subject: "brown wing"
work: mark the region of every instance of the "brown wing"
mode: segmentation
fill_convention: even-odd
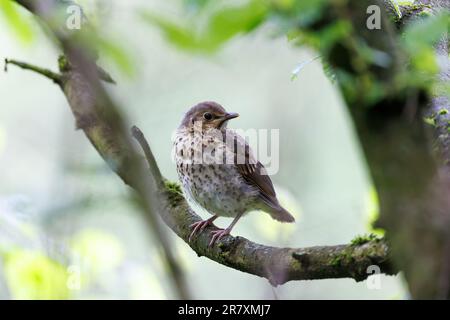
[[[259,161],[255,164],[237,164],[238,171],[240,172],[245,181],[259,189],[261,199],[265,202],[271,207],[275,209],[280,209],[280,206],[276,197],[276,194],[271,180],[267,174],[265,174],[265,168]]]
[[[247,143],[243,138],[236,134],[234,141],[234,147],[235,163],[239,172],[247,183],[258,188],[260,192],[261,199],[268,205],[274,209],[279,210],[280,208],[272,182],[269,176],[268,176],[264,167],[260,162],[255,159],[250,148]],[[244,157],[238,156],[238,152],[244,152]]]

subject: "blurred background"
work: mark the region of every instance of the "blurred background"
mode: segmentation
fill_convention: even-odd
[[[186,110],[200,101],[213,100],[242,116],[229,124],[231,128],[280,129],[280,170],[272,178],[281,200],[297,217],[295,225],[285,226],[271,220],[268,215],[250,214],[237,225],[232,233],[266,245],[298,247],[347,243],[357,235],[370,232],[370,221],[377,212],[377,203],[358,143],[340,97],[333,83],[325,74],[316,53],[292,45],[269,23],[249,35],[235,38],[213,54],[185,52],[167,42],[159,29],[142,17],[142,12],[178,20],[194,14],[195,1],[159,0],[105,1],[79,1],[108,41],[99,64],[111,73],[118,85],[107,85],[110,93],[120,104],[129,124],[137,124],[147,135],[164,177],[177,181],[176,169],[171,159],[171,136]],[[131,196],[131,192],[107,166],[81,132],[75,130],[74,120],[64,96],[58,87],[41,76],[9,66],[8,71],[0,74],[0,299],[169,299],[174,297],[155,243]],[[370,289],[365,282],[356,283],[353,279],[294,281],[273,289],[266,280],[228,268],[205,258],[200,258],[166,227],[174,250],[186,274],[193,299],[401,299],[407,296],[401,277],[381,276],[380,289]],[[18,7],[20,28],[13,28],[6,11],[0,12],[0,59],[13,58],[57,70],[58,50],[31,15]],[[217,219],[217,225],[224,227],[231,223],[228,218]],[[219,6],[226,6],[230,2],[218,1]],[[293,77],[291,72],[301,70]]]

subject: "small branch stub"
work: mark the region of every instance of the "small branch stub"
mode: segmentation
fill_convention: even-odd
[[[62,78],[61,74],[56,73],[48,69],[36,66],[25,62],[19,61],[13,59],[9,59],[5,58],[4,71],[7,72],[8,70],[8,65],[10,64],[15,65],[25,70],[29,70],[39,74],[51,80],[55,83],[59,85],[63,84],[62,83]]]

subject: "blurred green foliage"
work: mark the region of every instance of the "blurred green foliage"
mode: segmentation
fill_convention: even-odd
[[[345,39],[352,30],[352,26],[350,21],[345,21],[337,21],[323,28],[319,31],[315,32],[311,32],[305,31],[301,29],[294,29],[289,31],[287,36],[293,45],[301,46],[302,45],[307,45],[317,50],[322,53],[327,54],[333,45],[337,42]]]
[[[229,5],[224,1],[184,0],[186,7],[195,9],[195,14],[184,21],[176,21],[163,17],[156,13],[146,11],[141,14],[147,22],[158,27],[170,43],[182,50],[200,53],[214,53],[225,43],[237,35],[249,33],[267,21],[274,22],[280,34],[285,34],[290,42],[296,46],[307,46],[316,50],[323,58],[324,71],[331,80],[338,79],[348,101],[357,101],[370,106],[387,96],[411,87],[433,91],[440,90],[448,94],[448,86],[442,86],[437,80],[436,74],[438,70],[435,53],[433,46],[449,28],[449,13],[436,16],[425,14],[408,25],[399,44],[400,49],[410,61],[408,68],[394,76],[394,82],[378,82],[370,70],[379,67],[387,69],[393,68],[391,54],[369,46],[365,40],[358,35],[351,20],[345,19],[328,19],[332,5],[337,12],[345,6],[344,2],[331,3],[325,0],[274,0],[260,1],[252,0],[240,1],[238,5]],[[352,68],[358,72],[358,78],[348,70],[338,69],[328,63],[327,59],[331,49],[335,48],[340,45],[351,55],[350,62]],[[393,4],[399,19],[401,15],[398,4],[395,0]],[[302,68],[297,66],[293,73],[293,79]],[[408,5],[409,1],[401,4]]]
[[[79,261],[83,266],[83,268],[90,277],[94,277],[109,269],[113,269],[119,266],[124,261],[124,248],[115,236],[100,230],[89,229],[85,229],[73,237],[71,241],[72,243],[71,249]]]
[[[136,74],[136,65],[132,56],[128,49],[126,49],[122,42],[107,36],[99,37],[95,36],[91,38],[91,42],[95,42],[100,52],[102,57],[111,62],[126,76],[131,77]]]
[[[375,225],[379,217],[379,210],[380,212],[378,194],[373,184],[366,195],[365,200],[366,210],[365,210],[367,222],[367,230],[376,235],[381,236],[385,235],[385,229],[377,228]]]
[[[117,68],[121,73],[129,77],[133,76],[136,72],[136,68],[133,57],[128,47],[126,47],[123,41],[119,36],[110,34],[102,28],[102,17],[106,11],[104,2],[98,1],[82,1],[83,7],[83,14],[85,14],[84,24],[80,30],[75,29],[71,31],[77,41],[85,46],[97,54]],[[10,0],[0,0],[0,18],[3,17],[19,40],[29,45],[36,36],[33,28],[36,28],[33,16]],[[53,13],[51,21],[58,29],[61,24],[65,25],[68,14],[65,7],[59,7]]]
[[[190,10],[198,11],[203,9],[207,5],[212,1],[210,0],[183,0],[184,4],[187,9]]]
[[[227,41],[239,34],[244,34],[250,32],[262,23],[266,17],[269,7],[267,1],[255,0],[251,0],[241,5],[231,6],[227,5],[222,1],[218,1],[216,5],[206,12],[200,11],[188,20],[183,22],[176,22],[149,11],[144,11],[141,14],[145,21],[160,28],[167,40],[178,48],[189,51],[204,53],[211,53],[216,51]],[[200,2],[196,0],[196,6],[201,7],[205,6],[207,1]]]
[[[67,299],[71,296],[67,286],[68,274],[65,268],[59,263],[49,258],[39,251],[26,250],[17,248],[4,252],[2,256],[3,263],[6,281],[12,298],[15,299]]]
[[[323,12],[328,1],[326,0],[308,0],[304,1],[290,0],[272,0],[270,3],[271,18],[274,18],[278,25],[281,27],[283,32],[289,32],[293,30],[297,30],[314,23],[321,19]]]
[[[402,74],[400,80],[408,84],[422,87],[428,90],[434,90],[438,84],[436,80],[436,75],[439,70],[438,63],[433,45],[437,43],[442,38],[445,33],[450,31],[450,13],[444,12],[436,16],[428,15],[406,27],[402,41],[403,47],[409,57],[412,68],[408,74]],[[450,91],[447,90],[447,95],[450,95]]]
[[[12,30],[23,43],[31,43],[34,38],[34,34],[31,20],[28,13],[27,15],[22,8],[17,5],[12,1],[8,0],[0,0],[0,14],[6,21]]]
[[[63,252],[58,253],[43,243],[43,248],[26,248],[21,245],[3,245],[0,249],[0,259],[3,269],[3,275],[11,299],[30,299],[34,300],[51,299],[67,299],[85,297],[105,285],[105,281],[113,281],[118,269],[125,267],[125,251],[120,241],[113,235],[98,229],[82,229],[69,239],[70,246],[64,248]],[[164,297],[164,293],[157,283],[157,279],[150,270],[140,270],[139,277],[131,277],[127,283],[132,287],[136,287],[138,298],[145,296],[156,298]],[[28,238],[37,244],[44,235],[38,233]],[[149,279],[152,286],[144,285],[139,285],[141,278]],[[61,239],[51,239],[47,237],[46,242],[65,242]],[[29,224],[19,223],[21,230],[26,230]],[[22,232],[17,229],[15,233]]]
[[[120,37],[120,35],[114,35],[109,32],[109,30],[102,28],[101,23],[92,23],[89,19],[81,28],[80,30],[72,33],[72,35],[77,43],[84,46],[93,53],[96,57],[100,57],[113,65],[124,75],[130,77],[134,75],[136,71],[136,65],[129,47],[127,47],[125,42]]]

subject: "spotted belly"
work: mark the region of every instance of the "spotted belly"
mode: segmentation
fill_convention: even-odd
[[[230,164],[212,165],[195,164],[188,166],[177,166],[178,171],[185,193],[189,198],[212,214],[228,217],[233,217],[240,213],[245,213],[254,209],[254,204],[258,191],[246,183],[239,174],[235,166]]]

